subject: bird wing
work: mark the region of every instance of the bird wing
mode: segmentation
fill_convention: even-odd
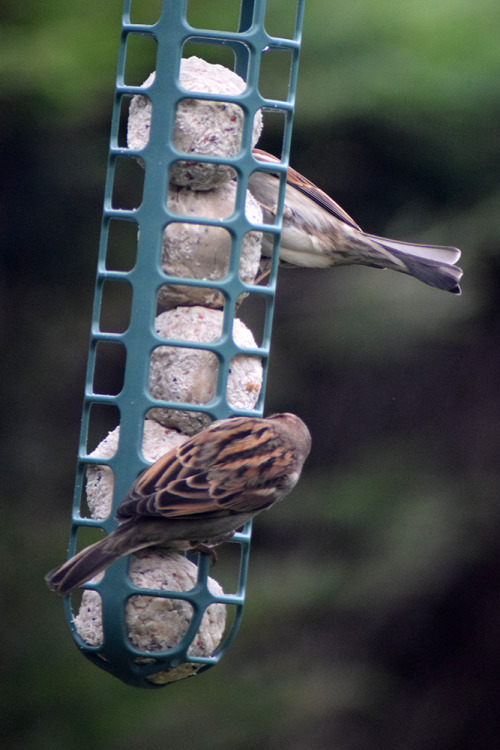
[[[302,175],[291,167],[288,167],[287,174],[287,181],[289,185],[305,195],[336,218],[356,229],[362,231],[360,227],[331,197]],[[264,151],[254,148],[253,153],[257,160],[268,163],[280,163],[280,160]]]
[[[242,512],[256,512],[270,505],[282,488],[286,486],[293,450],[287,446],[269,421],[244,418],[230,418],[216,423],[165,455],[148,468],[135,482],[117,512],[117,520],[140,516],[178,517],[198,515],[216,517]]]

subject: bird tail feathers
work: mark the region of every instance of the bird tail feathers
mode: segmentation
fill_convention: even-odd
[[[66,594],[73,590],[99,573],[112,562],[116,560],[120,555],[112,551],[106,551],[106,538],[84,549],[64,563],[51,571],[44,577],[50,589],[61,594]]]
[[[395,263],[391,264],[390,267],[410,275],[431,286],[457,294],[461,292],[459,282],[462,276],[462,270],[454,265],[460,257],[460,252],[457,248],[421,245],[391,240],[371,235],[366,235],[370,240],[381,246],[395,259]]]
[[[110,534],[103,539],[83,549],[64,563],[49,572],[45,577],[45,581],[50,589],[61,594],[66,594],[89,580],[102,571],[119,557],[147,546],[148,542],[135,544],[130,544],[131,528],[126,524],[119,526]]]

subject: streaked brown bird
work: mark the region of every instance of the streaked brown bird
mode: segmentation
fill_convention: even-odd
[[[119,558],[144,548],[158,546],[179,549],[188,549],[221,543],[250,519],[288,494],[296,484],[311,447],[311,438],[308,427],[294,414],[282,413],[265,418],[235,417],[215,422],[178,447],[170,451],[143,472],[132,486],[116,513],[119,525],[104,539],[87,547],[47,574],[46,581],[50,589],[65,594],[87,581]]]
[[[462,253],[456,248],[415,244],[388,239],[365,233],[341,207],[324,192],[292,168],[288,168],[279,258],[281,263],[285,265],[320,268],[332,266],[356,264],[389,269],[408,274],[431,286],[459,294],[462,271],[454,265]],[[249,180],[249,189],[261,205],[265,223],[275,224],[279,181],[277,174],[272,172],[254,171]],[[253,149],[255,159],[272,165],[279,163],[279,159],[259,149]],[[272,257],[273,238],[269,234],[264,237],[263,256]]]

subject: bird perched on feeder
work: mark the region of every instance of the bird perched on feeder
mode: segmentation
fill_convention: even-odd
[[[280,263],[287,265],[318,268],[355,264],[390,269],[408,274],[431,286],[459,294],[462,271],[454,265],[462,254],[456,248],[415,244],[388,239],[365,233],[347,213],[329,196],[292,168],[288,168],[279,254]],[[249,189],[261,205],[265,223],[274,224],[276,218],[279,178],[276,173],[258,170],[252,173],[249,182]],[[256,161],[272,165],[280,163],[279,159],[259,149],[252,149]],[[273,237],[268,233],[264,238],[262,252],[266,258],[272,257]]]
[[[264,418],[250,417],[235,417],[215,422],[163,456],[142,473],[132,486],[116,514],[119,525],[102,540],[85,548],[46,575],[48,587],[62,594],[68,593],[103,570],[118,558],[147,547],[167,547],[177,549],[200,549],[204,551],[228,538],[249,520],[288,494],[296,484],[311,447],[311,436],[305,424],[295,414],[283,413]]]

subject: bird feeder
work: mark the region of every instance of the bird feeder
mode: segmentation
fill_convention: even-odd
[[[266,0],[241,0],[236,31],[196,28],[186,0],[162,0],[157,20],[141,23],[141,1],[124,0],[90,342],[69,547],[69,557],[95,534],[115,529],[114,513],[135,479],[154,459],[208,422],[236,415],[262,416],[275,293],[279,243],[304,3],[290,4],[296,20],[290,37],[272,35],[267,31]],[[202,553],[178,559],[167,550],[147,550],[112,564],[101,579],[91,581],[65,599],[65,613],[77,646],[90,661],[131,686],[155,688],[214,666],[231,643],[240,624],[244,602],[251,531],[250,523],[221,548],[217,565],[210,569],[210,557]],[[267,225],[252,207],[246,188],[251,172],[270,168],[251,156],[259,120],[278,112],[283,122],[281,164],[271,166],[281,179],[276,223]],[[233,52],[234,65],[226,80],[240,79],[244,85],[219,89],[205,86],[202,57],[185,62],[188,44],[223,46]],[[205,241],[228,250],[219,278],[204,270],[190,273],[175,263],[175,252],[190,244],[197,250]],[[140,84],[130,82],[127,62],[131,45],[139,38],[149,39],[156,45],[156,61],[150,77]],[[285,53],[290,63],[287,91],[277,98],[262,96],[262,70],[269,55]],[[264,231],[274,237],[274,255],[268,279],[258,282],[256,270],[244,272],[254,261],[243,256]],[[250,300],[258,300],[265,312],[258,342],[237,315]],[[122,364],[122,382],[115,390],[100,385],[99,375],[111,350]],[[234,569],[233,583],[229,586],[216,580],[223,571],[226,548]],[[216,153],[226,118],[240,131],[227,133],[228,152]],[[133,260],[122,264],[119,243],[124,236],[132,237]],[[206,107],[221,118],[214,131],[201,125]],[[101,435],[103,422],[109,426],[109,435]],[[199,132],[190,134],[193,119]],[[194,107],[202,113],[197,122]]]

